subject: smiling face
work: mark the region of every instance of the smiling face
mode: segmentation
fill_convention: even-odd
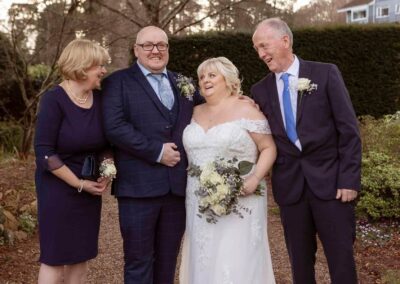
[[[205,70],[200,74],[199,75],[199,83],[201,95],[207,99],[208,97],[217,95],[228,95],[230,94],[225,80],[224,76],[214,68],[210,67],[210,68],[203,69]]]
[[[104,75],[105,75],[107,71],[104,65],[96,65],[86,70],[86,78],[84,81],[85,83],[88,87],[88,89],[96,89],[100,88],[101,84],[101,80]]]
[[[159,28],[152,26],[143,28],[138,34],[134,48],[134,52],[140,64],[141,64],[148,70],[153,73],[161,73],[167,65],[169,60],[169,53],[168,48],[164,51],[159,51],[154,45],[152,50],[148,51],[144,50],[140,45],[148,43],[153,44],[157,44],[161,43],[168,44],[168,38],[165,32]]]
[[[290,40],[288,35],[283,35],[278,31],[266,25],[262,25],[258,27],[253,36],[253,44],[258,54],[259,58],[265,62],[271,72],[279,73],[287,70],[293,61],[293,55]]]

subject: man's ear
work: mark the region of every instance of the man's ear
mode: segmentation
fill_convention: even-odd
[[[282,38],[282,39],[284,42],[284,46],[287,48],[291,47],[290,46],[290,40],[288,35],[284,35]]]

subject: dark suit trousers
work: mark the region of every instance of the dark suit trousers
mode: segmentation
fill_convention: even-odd
[[[338,200],[323,200],[319,199],[315,196],[306,184],[301,198],[297,203],[280,207],[281,218],[284,229],[286,243],[291,263],[293,279],[294,284],[309,284],[316,283],[314,267],[315,263],[315,255],[317,248],[316,234],[318,234],[323,246],[328,263],[331,280],[331,283],[338,284],[350,284],[357,283],[357,278],[354,258],[353,253],[353,245],[355,238],[355,228],[354,203],[343,203]]]
[[[185,227],[185,198],[168,194],[166,196],[150,198],[118,198],[120,227],[123,240],[124,258],[125,262],[124,273],[124,278],[125,284],[173,284],[176,264],[182,237]]]

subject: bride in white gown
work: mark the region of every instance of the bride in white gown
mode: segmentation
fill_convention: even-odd
[[[239,204],[251,210],[250,214],[243,211],[243,219],[234,214],[218,217],[217,224],[209,223],[205,219],[198,216],[198,198],[194,193],[200,184],[197,177],[188,177],[186,197],[186,230],[184,239],[180,272],[180,284],[266,284],[275,283],[267,235],[267,207],[266,190],[263,196],[253,194],[258,185],[272,165],[276,156],[276,150],[266,118],[253,106],[244,100],[238,99],[241,92],[240,82],[237,68],[227,59],[223,57],[208,59],[198,67],[199,82],[201,93],[206,100],[205,104],[200,105],[195,108],[192,121],[184,131],[183,140],[189,163],[202,167],[209,162],[222,157],[227,160],[236,157],[239,161],[245,160],[257,163],[251,173],[245,177],[245,181],[242,191],[244,196],[240,198]]]

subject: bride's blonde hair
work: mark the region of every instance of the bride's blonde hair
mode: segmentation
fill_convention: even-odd
[[[227,87],[231,94],[237,95],[241,95],[243,93],[241,89],[241,81],[239,78],[239,72],[235,65],[231,61],[225,57],[218,57],[212,58],[206,60],[200,64],[197,70],[197,74],[199,79],[202,74],[208,69],[215,70],[222,74],[225,80]]]

